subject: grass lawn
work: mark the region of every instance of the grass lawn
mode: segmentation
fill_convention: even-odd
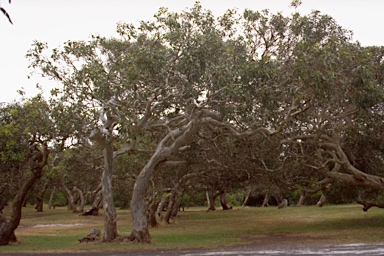
[[[23,209],[23,217],[20,225],[16,232],[19,243],[8,246],[0,247],[0,253],[25,252],[56,252],[64,253],[74,252],[147,250],[168,249],[172,250],[208,247],[235,246],[246,246],[250,244],[254,246],[272,246],[277,245],[298,246],[304,243],[322,243],[326,244],[343,243],[374,243],[384,242],[384,213],[383,209],[371,208],[367,213],[361,210],[362,205],[353,204],[349,205],[327,205],[321,208],[313,206],[297,207],[289,207],[285,209],[279,209],[275,207],[263,208],[243,208],[239,207],[228,211],[217,210],[213,212],[206,212],[206,208],[189,208],[184,212],[180,212],[173,224],[165,225],[149,230],[153,240],[152,244],[114,243],[78,243],[79,239],[87,235],[92,228],[98,228],[103,232],[103,215],[85,217],[67,211],[66,207],[48,210],[46,206],[41,214],[35,211],[32,205]],[[118,233],[122,236],[129,236],[132,226],[131,217],[128,210],[118,210]],[[9,207],[5,209],[5,215],[9,214]]]

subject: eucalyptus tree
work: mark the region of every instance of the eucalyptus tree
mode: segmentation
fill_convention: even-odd
[[[0,245],[8,245],[11,241],[16,241],[16,237],[14,233],[18,226],[22,215],[22,207],[28,192],[36,182],[44,173],[44,168],[48,162],[49,148],[48,144],[53,138],[54,130],[54,126],[50,116],[50,109],[47,103],[39,95],[33,98],[19,102],[14,102],[1,106],[0,121],[0,139],[1,155],[0,159],[2,187],[8,190],[13,197],[11,215],[8,221],[0,211]]]
[[[356,159],[362,156],[361,152],[356,151],[356,140],[364,140],[364,144],[372,139],[381,142],[382,138],[377,136],[377,132],[382,123],[376,123],[382,115],[381,107],[384,94],[381,76],[382,72],[382,54],[379,49],[374,50],[350,41],[349,33],[340,29],[335,30],[341,35],[330,36],[328,30],[323,30],[334,25],[334,21],[330,19],[321,20],[319,14],[314,13],[311,18],[319,20],[323,27],[319,27],[318,32],[308,31],[307,40],[302,40],[299,45],[301,53],[293,61],[292,67],[296,76],[306,88],[306,97],[310,99],[312,107],[291,126],[284,143],[286,155],[296,152],[296,160],[308,169],[315,170],[318,178],[312,181],[324,189],[331,183],[339,181],[351,185],[360,185],[382,189],[383,173],[379,171],[378,164],[382,164],[381,157],[378,149],[366,151],[370,156],[364,159],[375,159],[376,171],[371,169],[366,165]]]
[[[114,159],[123,153],[152,153],[136,177],[131,200],[131,211],[133,219],[133,229],[129,239],[141,242],[150,242],[145,206],[145,197],[153,172],[162,168],[172,159],[184,165],[185,159],[176,157],[183,151],[188,149],[205,130],[212,139],[219,136],[246,138],[262,133],[267,136],[293,132],[291,126],[297,123],[290,120],[310,107],[317,109],[315,95],[324,95],[328,88],[316,87],[311,78],[322,80],[321,74],[308,68],[302,60],[328,60],[327,53],[338,50],[338,46],[347,46],[348,36],[331,18],[315,12],[306,17],[295,13],[289,17],[264,11],[245,10],[242,16],[231,10],[216,19],[209,10],[204,10],[198,2],[192,8],[181,13],[173,13],[162,7],[156,15],[154,21],[142,22],[138,28],[124,23],[118,25],[119,38],[94,37],[88,41],[67,41],[61,49],[53,49],[51,54],[46,55],[47,45],[37,42],[28,55],[31,59],[31,66],[46,76],[59,82],[60,87],[53,91],[55,99],[74,112],[80,120],[70,122],[83,124],[82,131],[100,144],[105,149],[105,178],[104,189],[106,197],[111,198],[111,175]],[[115,212],[105,219],[105,230],[114,225]],[[116,228],[112,227],[112,232],[105,240],[114,239]],[[328,51],[323,51],[324,45],[328,47],[327,42],[332,42]],[[114,203],[110,201],[105,206],[107,210]]]

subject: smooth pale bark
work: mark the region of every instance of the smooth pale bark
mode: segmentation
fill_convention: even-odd
[[[56,190],[56,186],[55,185],[51,193],[48,205],[48,209],[51,209],[52,207],[55,208],[55,207],[52,202],[53,202],[54,195]]]
[[[145,210],[145,197],[152,173],[157,168],[169,157],[173,154],[177,152],[179,148],[189,142],[191,138],[196,132],[201,124],[197,119],[193,119],[184,127],[173,130],[166,135],[158,145],[155,152],[141,171],[136,180],[133,191],[130,207],[133,220],[133,229],[129,238],[131,241],[135,241],[143,243],[151,243],[151,238],[148,229],[148,225]]]
[[[90,208],[81,215],[86,216],[90,215],[93,216],[97,216],[99,213],[99,209],[102,208],[103,204],[102,196],[101,183],[98,187],[93,193],[94,194],[96,193],[95,197],[92,204]]]
[[[83,193],[79,188],[75,187],[73,189],[74,192],[78,193],[80,199],[79,208],[80,206],[79,212],[84,212],[85,200]]]
[[[301,194],[298,202],[298,203],[295,205],[299,207],[304,205],[304,202],[306,198],[306,195],[305,194]]]
[[[207,211],[215,211],[216,209],[215,204],[216,198],[221,194],[218,192],[214,192],[210,193],[207,193],[208,199],[209,197],[208,201],[211,203],[209,203]]]
[[[269,202],[268,204],[269,201],[270,195],[271,194],[267,193],[266,194],[263,201],[262,206],[263,207],[269,207]]]
[[[206,197],[208,208],[208,210],[211,206],[211,201],[209,196],[209,192],[207,190],[206,193]]]
[[[11,216],[9,221],[6,221],[5,217],[0,213],[0,245],[7,245],[11,242],[17,241],[14,231],[15,231],[20,223],[21,218],[22,214],[22,208],[28,192],[36,181],[43,176],[43,170],[44,166],[46,166],[49,153],[47,147],[43,144],[43,152],[35,152],[39,155],[38,158],[34,158],[36,154],[30,160],[30,166],[31,174],[25,181],[20,189],[17,193],[13,201],[12,210]]]
[[[104,214],[104,232],[103,241],[108,242],[114,240],[118,236],[117,232],[116,215],[117,217],[115,206],[113,199],[112,182],[113,163],[114,159],[114,153],[111,140],[104,139],[102,132],[98,131],[94,131],[91,135],[91,139],[99,143],[103,148],[104,163],[104,167],[102,175],[101,187],[103,204]]]
[[[112,182],[113,158],[113,147],[109,144],[104,146],[104,170],[102,176],[102,192],[104,215],[104,234],[103,241],[107,242],[114,240],[117,236],[117,230],[116,215],[117,217],[115,206],[113,199]]]
[[[179,209],[180,203],[182,198],[181,197],[184,192],[183,191],[183,185],[191,179],[196,177],[200,174],[198,173],[190,173],[182,176],[175,186],[171,189],[171,191],[168,196],[169,196],[169,200],[167,208],[167,211],[164,217],[164,221],[169,224],[171,218],[176,216]]]
[[[248,201],[252,190],[251,189],[250,187],[247,191],[244,201],[242,205],[242,207],[245,207],[247,203],[247,201]]]
[[[316,205],[317,206],[321,207],[325,204],[326,200],[326,197],[324,193],[323,193],[319,199]]]
[[[375,175],[368,174],[358,169],[350,162],[348,157],[337,140],[329,136],[325,135],[317,136],[319,135],[305,135],[301,136],[297,136],[283,141],[284,142],[295,142],[299,140],[309,141],[307,140],[319,141],[318,146],[327,152],[334,159],[332,159],[335,164],[334,168],[327,173],[327,178],[341,182],[346,184],[353,185],[365,186],[374,188],[383,189],[384,187],[384,178],[379,176]],[[326,163],[330,162],[329,159]]]
[[[164,218],[162,214],[163,209],[165,204],[170,201],[169,200],[169,199],[171,195],[170,192],[167,196],[163,197],[159,204],[158,204],[155,215],[156,219],[156,222],[159,223],[163,222]]]
[[[68,208],[69,211],[77,212],[77,208],[74,202],[74,198],[71,191],[69,189],[66,185],[64,181],[64,179],[62,175],[61,174],[60,180],[61,178],[61,184],[64,189],[66,196],[68,204],[67,208]]]

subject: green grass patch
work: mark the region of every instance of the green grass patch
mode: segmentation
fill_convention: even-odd
[[[325,243],[372,243],[384,241],[384,210],[375,208],[371,209],[367,212],[363,212],[360,205],[339,205],[335,206],[326,206],[321,208],[312,206],[300,207],[290,207],[285,209],[269,208],[238,208],[228,211],[217,210],[213,212],[206,212],[206,208],[192,208],[180,213],[173,223],[168,225],[164,224],[157,228],[150,229],[153,243],[149,244],[117,243],[96,243],[80,244],[77,240],[87,235],[92,228],[98,228],[103,230],[103,216],[80,216],[69,211],[64,207],[49,210],[47,209],[42,213],[35,212],[32,206],[23,209],[23,217],[20,225],[16,232],[19,243],[13,245],[0,247],[0,253],[25,252],[59,252],[63,253],[93,251],[102,252],[140,250],[177,249],[206,248],[211,247],[232,246],[249,243],[260,245],[286,242],[291,244],[318,241]],[[118,210],[118,231],[120,235],[125,236],[129,235],[132,227],[131,217],[128,210]],[[9,215],[9,211],[4,213]]]

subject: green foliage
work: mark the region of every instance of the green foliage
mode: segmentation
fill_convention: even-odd
[[[46,124],[45,136],[53,136],[47,131],[56,130],[54,138],[84,145],[65,150],[60,165],[54,170],[62,172],[69,185],[84,186],[77,178],[80,173],[93,187],[97,182],[101,165],[97,159],[102,153],[88,141],[89,133],[101,127],[100,110],[105,108],[117,119],[113,136],[113,148],[117,150],[133,145],[129,155],[121,156],[115,160],[115,199],[120,207],[127,207],[135,179],[155,149],[172,129],[179,129],[192,120],[197,110],[211,111],[221,117],[219,126],[202,127],[186,150],[172,156],[172,160],[188,160],[188,171],[206,172],[207,177],[202,184],[195,184],[194,190],[230,188],[234,190],[253,182],[264,191],[288,196],[293,184],[317,182],[326,176],[326,172],[332,165],[329,158],[333,153],[326,154],[319,147],[323,136],[332,136],[345,150],[353,163],[365,172],[382,174],[379,167],[383,158],[382,127],[384,90],[383,47],[363,47],[352,39],[352,33],[343,28],[330,16],[314,11],[307,15],[295,12],[288,16],[279,13],[273,14],[266,10],[257,11],[246,10],[241,14],[229,9],[222,17],[215,18],[212,13],[197,3],[191,8],[178,14],[162,7],[151,21],[144,21],[137,27],[131,24],[119,23],[117,29],[120,38],[107,38],[96,36],[87,41],[67,41],[62,48],[50,50],[46,44],[37,41],[28,53],[32,68],[62,85],[53,90],[49,106],[45,106],[43,119],[37,110],[27,104],[30,126],[19,127],[19,122],[7,123],[0,127],[0,140],[18,131],[26,137],[36,125]],[[151,188],[155,191],[174,185],[184,172],[160,167]],[[3,143],[5,150],[1,157],[8,163],[24,162],[26,154],[14,139]],[[188,193],[183,199],[183,204],[200,206],[205,204],[205,193]],[[255,131],[261,127],[271,130],[280,128],[278,135],[266,138]],[[236,139],[229,136],[228,124],[240,132],[247,131],[249,135]],[[239,205],[244,194],[238,193],[229,194],[230,204]],[[315,138],[307,143],[288,144],[298,138],[311,137]],[[10,112],[10,116],[23,116],[18,108]],[[292,1],[292,6],[297,8],[302,1]],[[55,122],[55,127],[49,127],[49,118]],[[345,200],[334,195],[334,202]],[[297,198],[297,192],[291,196]]]

